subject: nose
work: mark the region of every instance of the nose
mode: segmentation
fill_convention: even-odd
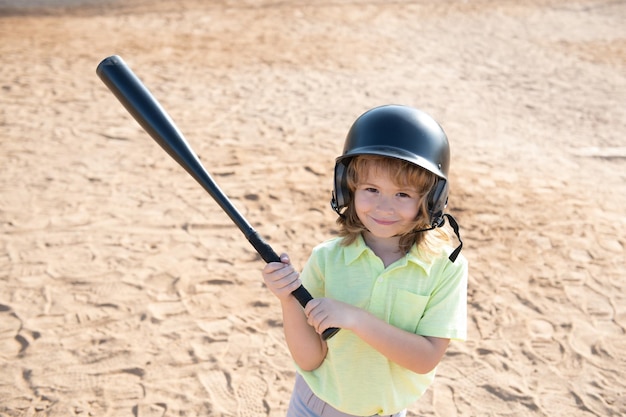
[[[376,207],[379,212],[389,213],[393,213],[395,209],[393,203],[392,198],[390,197],[381,195],[379,198],[377,203],[377,207]]]

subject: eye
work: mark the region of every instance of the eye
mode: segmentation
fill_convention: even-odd
[[[372,193],[376,193],[379,191],[376,188],[372,187],[367,187],[366,186],[365,191]]]

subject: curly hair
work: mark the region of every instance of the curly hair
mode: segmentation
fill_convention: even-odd
[[[337,220],[339,227],[339,236],[343,237],[342,245],[348,245],[354,242],[362,232],[367,230],[358,217],[354,205],[354,194],[357,186],[371,170],[378,170],[387,173],[395,184],[402,187],[409,186],[416,188],[421,197],[417,215],[410,230],[400,236],[399,246],[402,253],[407,253],[414,245],[419,246],[425,242],[429,236],[433,237],[432,241],[439,240],[449,241],[449,237],[445,232],[437,229],[430,231],[424,231],[431,227],[428,209],[427,195],[437,182],[437,177],[430,172],[418,166],[403,160],[389,157],[374,155],[360,155],[351,159],[347,168],[347,183],[349,190],[349,202],[345,210]]]

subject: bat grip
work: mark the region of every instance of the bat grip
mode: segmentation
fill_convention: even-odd
[[[280,258],[267,242],[261,238],[258,232],[254,231],[247,237],[250,243],[266,263],[275,262],[281,262]],[[292,294],[298,301],[303,308],[308,304],[313,298],[306,288],[301,284],[297,289],[292,292]],[[322,340],[328,340],[338,332],[340,328],[329,328],[323,331],[322,336]]]

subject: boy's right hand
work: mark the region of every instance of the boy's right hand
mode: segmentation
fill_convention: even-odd
[[[292,297],[291,293],[303,284],[299,278],[299,273],[295,270],[291,264],[287,254],[281,254],[280,256],[281,262],[273,262],[266,264],[262,271],[263,278],[265,283],[272,293],[282,302],[284,302],[292,299],[296,299]]]

